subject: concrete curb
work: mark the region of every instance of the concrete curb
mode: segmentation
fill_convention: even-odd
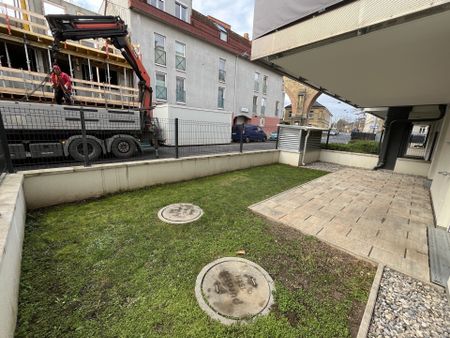
[[[384,269],[385,266],[383,264],[379,264],[374,279],[364,313],[359,329],[357,336],[357,338],[366,338],[368,334],[372,316],[374,311],[378,294],[380,284]]]

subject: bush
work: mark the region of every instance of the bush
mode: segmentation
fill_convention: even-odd
[[[376,141],[353,140],[346,144],[331,143],[327,145],[323,144],[322,147],[325,149],[343,151],[360,153],[375,154],[379,154],[379,143]]]

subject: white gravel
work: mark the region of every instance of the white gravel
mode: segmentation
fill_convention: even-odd
[[[385,268],[381,281],[377,299],[369,330],[368,337],[374,337],[378,338],[385,337],[450,337],[450,307],[449,302],[444,290],[421,282],[391,269]]]

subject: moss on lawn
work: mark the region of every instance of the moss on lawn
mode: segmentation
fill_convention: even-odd
[[[16,331],[18,337],[298,337],[344,337],[355,334],[374,275],[374,268],[320,242],[311,237],[306,237],[291,229],[269,223],[246,209],[251,204],[294,186],[321,176],[323,172],[278,165],[271,165],[180,183],[150,188],[77,204],[64,205],[28,214],[23,255],[18,324]],[[248,325],[226,327],[212,320],[197,306],[194,290],[196,276],[204,265],[217,258],[234,255],[240,248],[246,251],[246,258],[261,264],[272,276],[276,282],[276,305],[271,314]],[[157,212],[163,206],[177,202],[192,202],[202,207],[206,214],[198,221],[188,225],[169,225],[158,221]]]

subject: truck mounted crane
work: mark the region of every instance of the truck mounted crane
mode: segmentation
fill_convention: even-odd
[[[120,17],[108,16],[46,15],[54,40],[52,47],[52,58],[56,65],[61,41],[102,38],[106,39],[119,50],[130,65],[139,79],[138,88],[140,108],[138,110],[110,108],[66,106],[38,103],[1,101],[0,105],[10,153],[12,159],[20,161],[30,159],[71,157],[78,161],[84,161],[87,155],[91,162],[101,155],[111,154],[118,158],[127,158],[144,149],[153,147],[158,157],[158,146],[164,143],[158,126],[152,118],[152,90],[150,78],[142,62],[129,41],[127,26]],[[80,127],[81,116],[79,110],[83,110],[86,136],[84,136]]]

